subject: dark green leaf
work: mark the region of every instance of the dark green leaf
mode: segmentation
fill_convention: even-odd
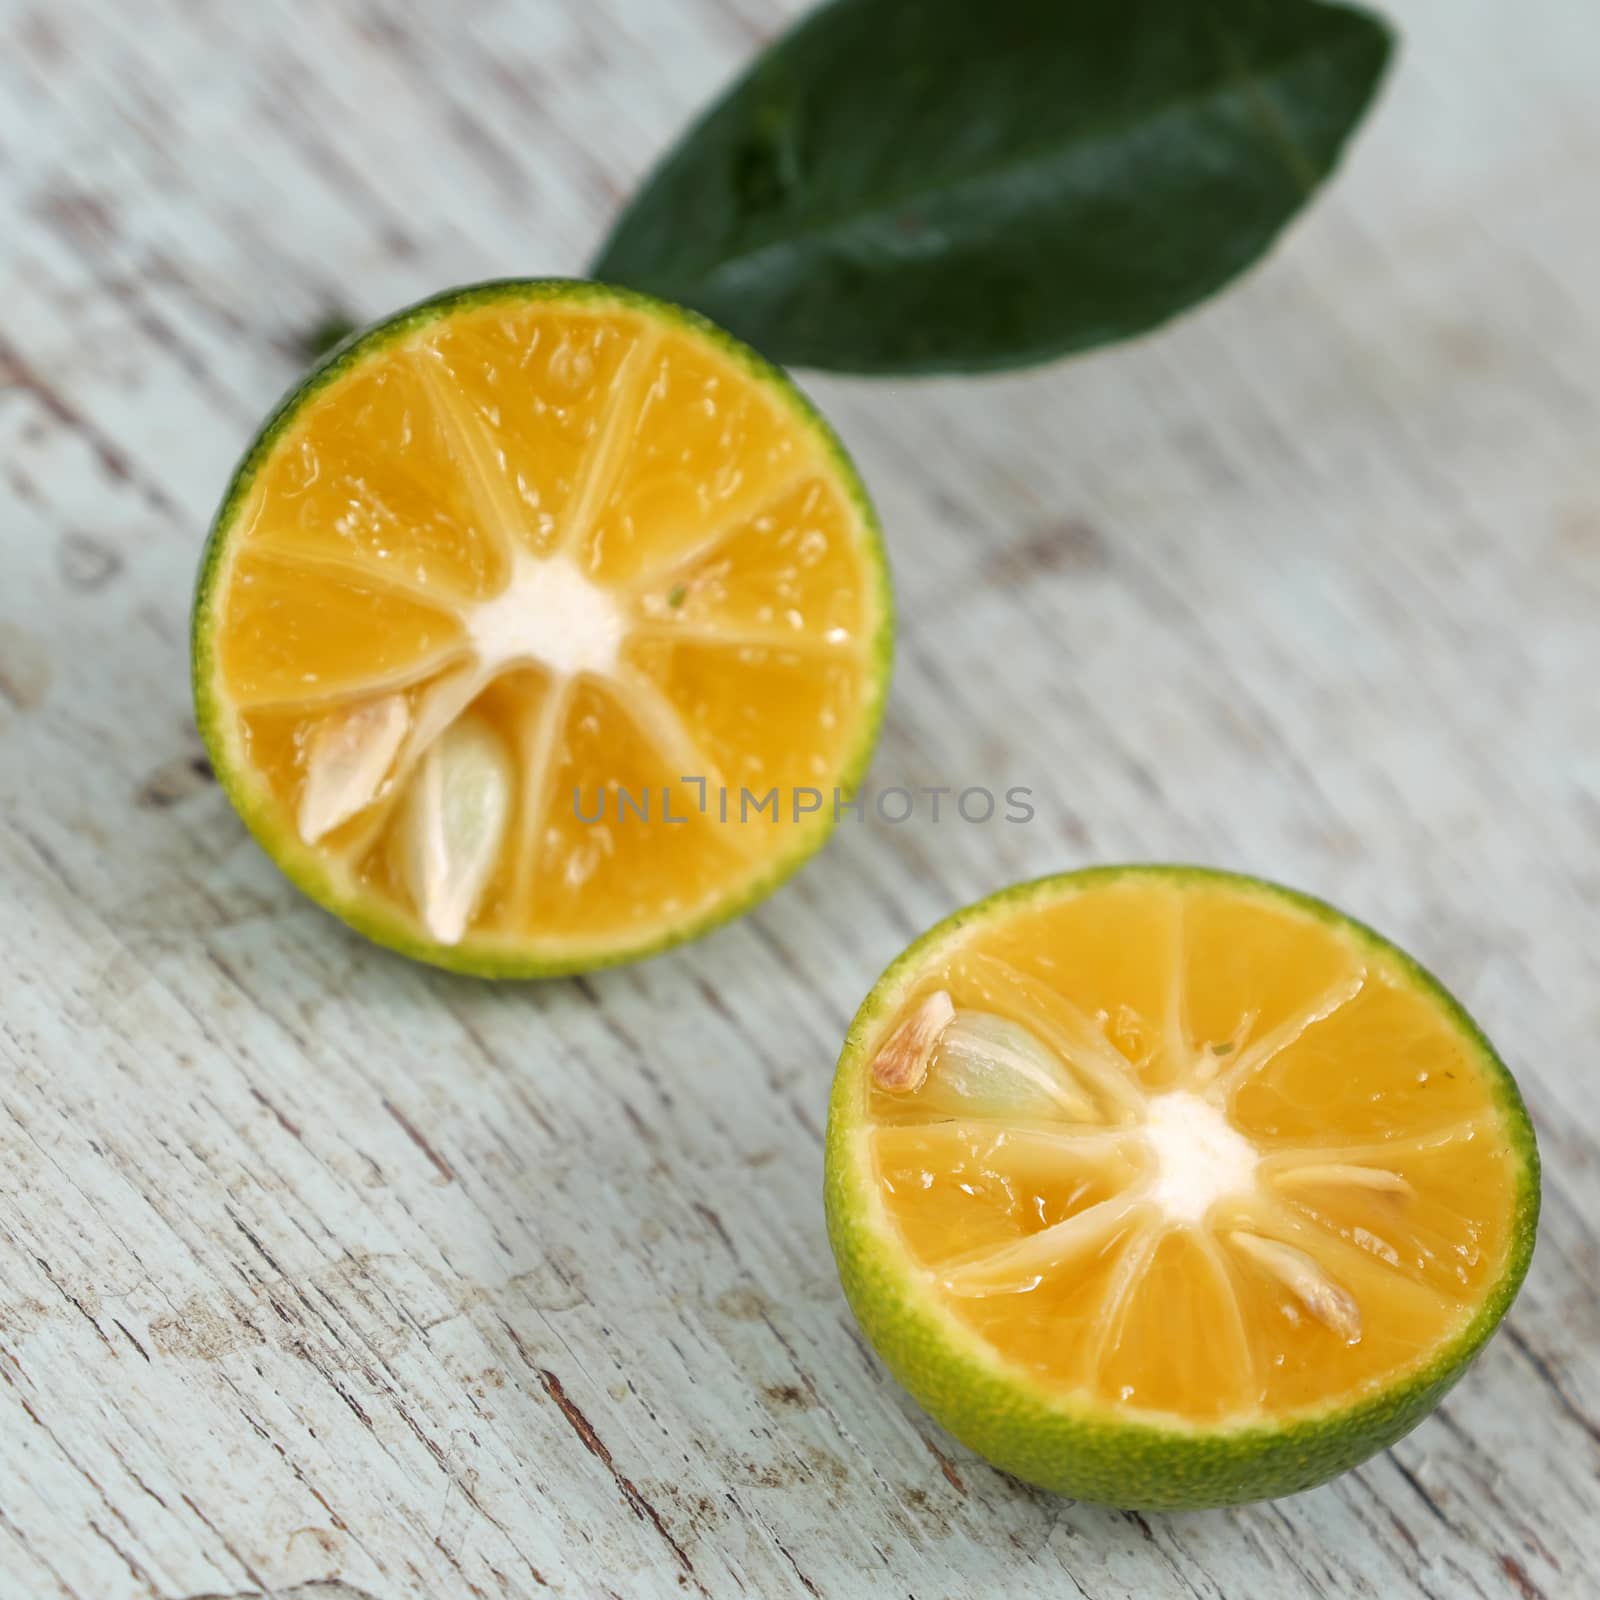
[[[1328,174],[1375,91],[1391,46],[1387,27],[1364,11],[1308,0],[834,0],[777,42],[669,156],[618,223],[592,272],[697,308],[787,364],[865,372],[975,370],[1020,365],[1128,337],[1158,324],[1211,293],[1255,260]]]

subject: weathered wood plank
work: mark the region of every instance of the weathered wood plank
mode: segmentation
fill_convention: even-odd
[[[1587,1068],[1600,1027],[1600,489],[1599,225],[1593,207],[1600,35],[1568,0],[1403,0],[1403,66],[1337,189],[1247,285],[1159,338],[1048,371],[976,383],[809,383],[856,450],[888,523],[905,630],[876,784],[1031,785],[1039,814],[1029,826],[847,822],[825,856],[760,912],[687,952],[589,981],[504,991],[417,971],[350,938],[275,876],[210,783],[187,713],[186,607],[200,535],[234,454],[299,362],[298,339],[330,309],[364,317],[476,275],[577,270],[621,197],[680,124],[797,5],[789,0],[324,6],[0,2],[0,476],[5,484],[0,639],[0,1594],[59,1596],[344,1595],[815,1594],[1577,1596],[1600,1561],[1600,1125]],[[836,1290],[817,1201],[827,1076],[845,1021],[876,972],[922,925],[999,882],[1077,862],[1130,856],[1187,857],[1255,868],[1329,895],[1414,947],[1471,1004],[1522,1075],[1545,1144],[1547,1212],[1535,1273],[1506,1330],[1439,1415],[1387,1456],[1315,1495],[1211,1517],[1133,1518],[1034,1495],[976,1462],[920,1417],[859,1342]]]

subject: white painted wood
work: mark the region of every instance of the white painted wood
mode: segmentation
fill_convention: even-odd
[[[888,522],[905,628],[876,783],[1034,786],[1031,826],[855,823],[779,898],[694,949],[594,980],[501,990],[422,971],[365,946],[301,900],[260,856],[206,775],[188,711],[185,630],[193,562],[234,453],[296,367],[300,332],[331,308],[369,317],[456,280],[577,269],[638,174],[796,0],[467,0],[455,5],[0,0],[0,956],[0,1595],[6,1597],[599,1595],[1582,1596],[1600,1571],[1600,1166],[1594,1064],[1600,1029],[1600,214],[1600,28],[1576,0],[1390,0],[1409,41],[1398,75],[1336,189],[1246,285],[1159,338],[1036,374],[981,382],[809,384],[856,451]],[[1433,1421],[1358,1473],[1294,1501],[1210,1516],[1126,1517],[1022,1490],[944,1439],[888,1381],[851,1328],[822,1234],[819,1136],[833,1054],[856,1000],[906,939],[952,906],[1022,874],[1123,856],[1194,858],[1263,871],[1332,897],[1415,948],[1477,1012],[1522,1076],[1546,1152],[1545,1228],[1530,1282],[1505,1330]]]

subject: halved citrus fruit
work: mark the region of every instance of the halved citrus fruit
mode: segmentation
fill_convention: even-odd
[[[222,783],[266,850],[303,890],[368,936],[439,965],[496,976],[556,974],[640,956],[687,938],[749,906],[821,845],[871,753],[887,680],[892,622],[879,529],[861,483],[837,439],[784,374],[697,316],[637,294],[568,281],[491,283],[437,297],[376,326],[330,356],[272,416],[237,470],[211,534],[198,583],[193,638],[197,717]]]
[[[1276,1496],[1316,1485],[1391,1443],[1427,1415],[1493,1331],[1526,1274],[1540,1200],[1535,1138],[1514,1082],[1480,1031],[1430,976],[1383,938],[1316,901],[1256,880],[1201,869],[1125,866],[1022,884],[955,915],[910,948],[886,973],[856,1017],[836,1073],[827,1143],[827,1221],[847,1296],[868,1337],[907,1388],[950,1432],[1004,1470],[1058,1492],[1126,1507],[1201,1507]]]

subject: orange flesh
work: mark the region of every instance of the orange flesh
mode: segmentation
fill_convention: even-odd
[[[385,345],[311,396],[273,447],[237,514],[217,580],[216,687],[235,747],[263,790],[274,827],[303,838],[347,894],[378,897],[442,943],[465,937],[518,946],[647,938],[732,902],[832,819],[832,787],[860,752],[875,706],[882,596],[869,533],[822,435],[768,377],[756,377],[705,335],[624,305],[516,299],[452,312]],[[466,926],[450,935],[429,927],[427,898],[405,848],[406,795],[443,728],[463,717],[491,731],[510,761],[512,795]],[[598,665],[543,649],[538,618],[514,651],[484,644],[482,608],[544,563],[569,567],[616,621],[615,651]],[[395,720],[397,747],[325,828],[307,820],[306,791],[330,729],[361,707]],[[826,804],[794,811],[797,786],[826,791]],[[778,785],[780,820],[753,804]],[[574,610],[558,602],[546,622],[559,633]]]
[[[931,995],[948,994],[956,1013],[910,1090],[869,1089],[868,1118],[880,1193],[893,1224],[950,1313],[1036,1377],[1105,1402],[1209,1423],[1318,1407],[1410,1369],[1463,1327],[1508,1260],[1519,1166],[1488,1078],[1458,1024],[1404,968],[1307,911],[1233,886],[1132,878],[1090,887],[1052,905],[1021,909],[978,926],[917,979],[905,1016]],[[1021,1023],[1041,1051],[1025,1063],[1061,1102],[1011,1099],[1018,1078],[976,1081],[957,1036],[979,1012]],[[1186,1190],[1170,1175],[1211,1114],[1224,1118],[1224,1158],[1214,1177]],[[1149,1133],[1163,1105],[1176,1111],[1165,1145]]]

